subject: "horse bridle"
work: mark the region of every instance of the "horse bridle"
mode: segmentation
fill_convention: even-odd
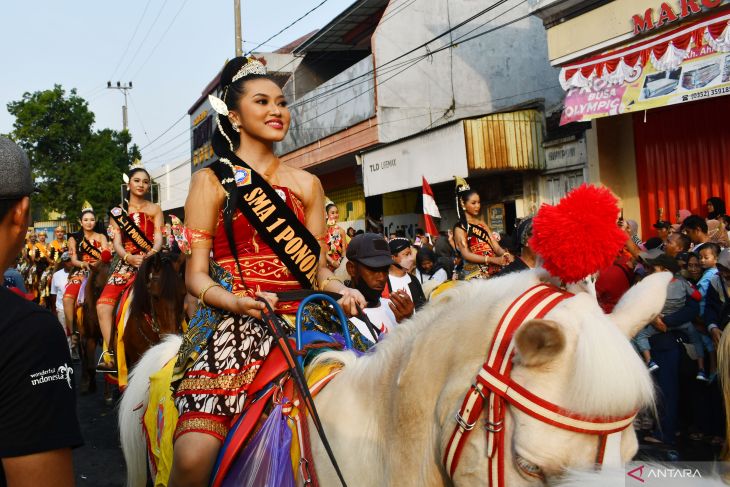
[[[449,476],[453,478],[463,449],[471,432],[476,425],[485,408],[487,409],[484,427],[486,431],[489,485],[495,487],[505,487],[505,434],[504,425],[507,403],[534,418],[561,429],[598,436],[599,441],[596,462],[598,466],[602,465],[607,441],[611,434],[618,438],[624,430],[632,425],[636,412],[626,417],[607,417],[587,416],[564,409],[533,394],[512,380],[510,376],[514,351],[513,335],[521,324],[529,320],[542,318],[562,301],[573,295],[549,284],[539,284],[526,291],[509,306],[503,315],[496,330],[485,362],[465,397],[461,407],[455,416],[456,426],[447,444],[443,462]]]

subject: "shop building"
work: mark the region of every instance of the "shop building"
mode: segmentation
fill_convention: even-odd
[[[535,1],[534,11],[543,21],[547,34],[550,62],[560,69],[560,83],[565,93],[561,122],[564,128],[583,121],[591,124],[585,135],[586,179],[607,185],[620,197],[625,216],[639,221],[644,238],[652,235],[652,224],[661,217],[674,223],[677,210],[685,208],[699,215],[706,215],[705,201],[714,195],[730,201],[730,126],[725,120],[730,108],[730,2],[721,0],[670,0],[558,1]]]
[[[292,129],[278,150],[284,162],[320,175],[328,197],[338,203],[346,225],[363,226],[367,215],[372,222],[381,220],[386,233],[399,229],[411,236],[420,222],[422,176],[430,182],[442,214],[442,231],[455,223],[454,176],[465,176],[480,193],[490,219],[498,230],[510,232],[515,218],[532,212],[540,204],[539,176],[546,168],[545,151],[546,113],[559,108],[563,93],[557,82],[558,71],[548,63],[545,33],[538,18],[530,16],[527,4],[481,5],[471,1],[427,2],[405,4],[385,0],[357,1],[293,52],[302,59],[284,88],[291,102]],[[524,195],[534,180],[535,189],[530,199]]]

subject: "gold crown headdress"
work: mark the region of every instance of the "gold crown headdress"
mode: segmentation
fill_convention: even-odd
[[[94,210],[92,206],[88,201],[89,200],[85,200],[82,207],[81,212],[82,214],[88,211],[89,211],[93,212]]]
[[[231,79],[231,83],[233,83],[244,77],[251,75],[266,75],[267,71],[265,66],[262,62],[255,58],[249,57],[246,62],[236,73]],[[209,95],[208,98],[213,108],[219,115],[228,116],[229,111],[224,100],[213,95]],[[223,98],[225,98],[225,94],[224,92]]]
[[[133,161],[133,163],[129,166],[129,170],[127,173],[123,173],[123,179],[126,184],[130,183],[129,182],[129,173],[130,173],[135,170],[139,169],[147,171],[145,167],[139,158],[138,158]]]
[[[456,193],[470,190],[470,186],[464,178],[458,176],[454,176],[456,185]]]

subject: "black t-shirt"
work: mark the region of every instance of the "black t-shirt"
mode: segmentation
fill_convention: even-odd
[[[83,443],[76,412],[75,384],[67,340],[59,322],[50,312],[0,286],[0,395],[0,458],[21,456],[64,448],[79,446]],[[6,486],[5,475],[0,462],[0,487]]]

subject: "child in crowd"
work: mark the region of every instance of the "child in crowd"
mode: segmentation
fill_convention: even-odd
[[[665,254],[662,254],[655,258],[647,261],[654,272],[671,272],[674,276],[668,287],[666,301],[660,315],[636,335],[633,342],[642,355],[650,371],[660,368],[652,359],[649,338],[657,333],[666,332],[669,328],[681,331],[687,334],[696,351],[698,368],[697,380],[708,381],[707,375],[704,370],[704,348],[700,334],[695,328],[692,321],[698,314],[698,306],[701,296],[695,287],[680,275],[680,266],[675,259]]]
[[[697,287],[702,297],[700,304],[700,314],[703,315],[706,301],[707,294],[711,279],[718,273],[716,266],[718,257],[720,253],[720,248],[716,243],[708,242],[703,245],[699,252],[700,264],[702,268],[702,276],[697,283]]]

